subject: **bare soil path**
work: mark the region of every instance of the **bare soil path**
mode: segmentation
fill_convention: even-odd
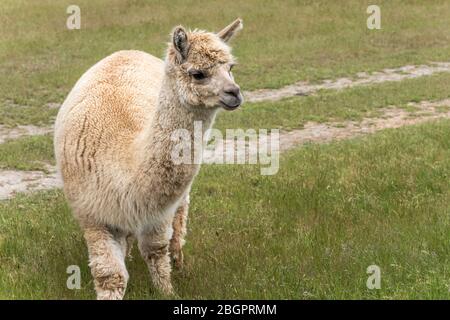
[[[303,129],[280,133],[280,150],[285,151],[305,143],[322,143],[351,138],[390,128],[396,128],[441,118],[450,118],[450,111],[439,111],[438,107],[450,107],[450,99],[434,102],[424,101],[420,103],[410,103],[419,111],[409,112],[404,109],[393,107],[388,107],[382,110],[383,114],[380,118],[365,118],[361,121],[328,122],[324,123],[308,122]],[[252,91],[248,91],[244,93],[247,102],[274,101],[293,96],[311,95],[322,89],[337,90],[359,86],[363,86],[391,81],[399,81],[427,76],[442,72],[450,72],[450,62],[433,62],[427,65],[409,65],[397,68],[386,69],[371,73],[361,72],[352,77],[341,78],[334,80],[325,80],[317,84],[312,84],[304,82],[299,82],[277,89],[263,89]],[[62,183],[54,167],[48,165],[47,172],[33,171],[0,170],[0,200],[7,199],[20,192],[30,192],[61,187]],[[23,125],[11,128],[0,124],[0,143],[25,136],[50,134],[53,130],[53,126],[41,127],[30,125]],[[205,150],[205,163],[216,161],[213,150]],[[59,104],[53,103],[46,106],[50,108],[58,108]],[[236,152],[231,149],[224,152]],[[243,151],[248,153],[248,149]]]
[[[262,89],[244,92],[244,96],[247,102],[251,102],[274,101],[289,97],[298,96],[310,95],[322,89],[339,90],[359,86],[365,86],[379,83],[388,82],[399,81],[427,76],[437,73],[444,72],[450,72],[450,62],[433,62],[427,65],[408,65],[397,68],[389,68],[376,72],[371,73],[361,72],[352,77],[341,78],[334,80],[325,80],[317,84],[312,84],[305,82],[299,82],[277,89]]]
[[[42,171],[29,171],[7,170],[0,171],[0,200],[2,200],[14,197],[17,193],[28,192],[51,189],[61,187],[62,184],[61,180],[56,172],[56,168],[49,166],[48,168],[49,174]]]
[[[37,135],[43,135],[51,133],[53,131],[53,127],[42,127],[31,125],[20,125],[12,128],[4,126],[5,125],[0,125],[0,143],[4,143],[8,140],[16,139],[24,136]]]

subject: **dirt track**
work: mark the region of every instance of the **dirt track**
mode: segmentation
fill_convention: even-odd
[[[361,122],[351,121],[320,123],[310,122],[306,123],[303,129],[280,133],[280,150],[285,151],[308,142],[317,143],[324,143],[337,140],[347,139],[389,128],[396,128],[441,118],[450,118],[450,111],[440,113],[435,107],[442,106],[450,107],[450,99],[440,101],[434,102],[426,101],[410,104],[419,110],[413,114],[402,109],[393,107],[382,109],[383,115],[378,118],[364,118]],[[399,81],[426,76],[441,72],[450,72],[450,62],[435,62],[428,65],[415,66],[411,65],[374,72],[369,74],[364,72],[356,74],[353,78],[341,78],[334,80],[325,80],[318,84],[311,84],[300,82],[277,89],[262,89],[244,93],[247,102],[273,101],[297,95],[311,95],[322,89],[337,90],[358,86],[362,86],[392,81]],[[61,187],[61,181],[56,172],[56,168],[49,166],[48,173],[37,171],[24,171],[6,170],[0,171],[0,200],[10,198],[19,192],[28,192]],[[53,131],[52,127],[39,127],[31,125],[25,125],[9,128],[0,124],[0,143],[25,136],[49,134]],[[217,161],[212,150],[205,150],[205,163]],[[45,107],[58,108],[60,104],[50,103]],[[224,152],[236,152],[233,150],[227,150]],[[249,150],[243,150],[247,155]]]
[[[377,72],[369,73],[362,72],[357,74],[351,78],[341,78],[334,80],[325,80],[318,84],[311,84],[304,82],[299,82],[277,89],[261,89],[253,91],[249,91],[244,93],[247,102],[251,102],[274,101],[294,96],[299,96],[310,95],[320,90],[326,89],[333,90],[339,90],[359,86],[365,86],[378,83],[398,81],[426,76],[442,72],[450,72],[450,62],[435,62],[428,65],[409,65],[397,68],[387,69]]]

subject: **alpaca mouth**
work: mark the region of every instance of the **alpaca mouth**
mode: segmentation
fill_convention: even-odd
[[[231,111],[236,109],[241,105],[241,101],[238,100],[235,104],[228,104],[221,100],[219,100],[222,107],[226,110]]]

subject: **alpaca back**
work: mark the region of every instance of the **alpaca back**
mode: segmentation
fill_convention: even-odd
[[[80,211],[95,211],[97,207],[107,207],[110,200],[117,204],[117,193],[121,193],[121,188],[125,191],[134,170],[136,170],[135,147],[137,137],[141,134],[145,124],[150,122],[156,108],[164,70],[163,61],[146,53],[138,51],[119,51],[100,61],[86,72],[76,84],[63,104],[58,114],[55,125],[55,152],[57,164],[63,178],[65,193],[74,208],[83,207]]]

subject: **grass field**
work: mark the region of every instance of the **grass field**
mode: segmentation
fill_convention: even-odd
[[[191,216],[187,248],[187,264],[183,273],[175,273],[174,282],[180,298],[272,298],[276,299],[331,298],[385,298],[389,299],[428,298],[449,299],[450,255],[450,161],[450,120],[430,124],[386,131],[370,137],[325,145],[310,145],[283,155],[279,174],[272,177],[260,175],[257,167],[231,166],[204,166],[193,188]],[[0,203],[1,264],[0,285],[3,298],[93,298],[92,282],[86,263],[87,256],[81,233],[74,221],[60,191],[49,191]],[[127,298],[154,298],[159,297],[148,284],[146,268],[135,249],[133,260],[128,265],[131,277]],[[66,289],[66,267],[78,264],[82,269],[82,290]],[[366,268],[373,263],[381,268],[382,289],[371,291],[366,288]]]
[[[0,18],[0,104],[0,122],[13,123],[9,118],[28,119],[28,123],[49,122],[51,118],[41,112],[57,114],[55,109],[49,111],[42,107],[49,103],[61,103],[68,91],[85,70],[105,56],[120,49],[141,49],[159,56],[163,54],[170,30],[180,23],[192,28],[218,30],[239,15],[244,19],[245,31],[233,44],[240,63],[235,69],[236,80],[246,89],[277,87],[300,80],[312,81],[351,75],[361,71],[373,71],[388,67],[447,60],[450,53],[450,35],[448,28],[450,21],[450,3],[444,0],[406,2],[398,0],[377,1],[382,10],[382,30],[374,31],[366,29],[366,8],[372,2],[363,0],[341,1],[251,1],[234,1],[223,8],[221,1],[173,1],[169,3],[156,1],[116,0],[76,1],[81,8],[82,30],[66,30],[66,7],[73,3],[68,0],[48,0],[30,1],[4,0],[1,5]]]
[[[46,164],[54,164],[53,138],[47,134],[43,136],[33,136],[25,137],[14,140],[8,141],[0,145],[0,169],[36,170],[45,170]]]
[[[309,144],[281,155],[279,174],[261,177],[258,166],[204,166],[193,186],[187,241],[185,270],[174,273],[174,285],[179,298],[196,299],[245,299],[450,299],[450,123],[448,119],[392,130],[387,130],[365,137],[321,145]],[[371,1],[232,1],[225,6],[219,1],[77,1],[82,13],[82,30],[65,29],[67,7],[72,1],[49,1],[2,0],[0,10],[0,125],[51,125],[58,110],[48,104],[60,104],[82,73],[102,57],[121,49],[140,49],[162,57],[171,27],[181,23],[188,27],[218,30],[239,15],[244,19],[244,31],[232,44],[240,63],[234,70],[236,80],[244,89],[275,88],[298,81],[313,82],[406,65],[450,60],[450,3],[446,1],[377,1],[382,11],[382,30],[366,29],[366,9]],[[80,231],[60,190],[49,190],[0,201],[0,299],[94,299],[93,283],[87,265],[87,251]],[[360,120],[364,117],[379,117],[381,109],[392,105],[409,109],[407,103],[450,98],[450,73],[342,90],[324,90],[307,97],[294,97],[275,102],[252,103],[235,112],[219,114],[215,128],[280,128],[286,130],[301,128],[308,121]],[[45,170],[47,164],[54,164],[52,136],[46,135],[18,139],[0,144],[0,169]],[[146,266],[135,249],[133,260],[126,263],[131,277],[126,299],[163,298],[151,287]],[[69,290],[66,286],[68,265],[79,265],[82,273],[82,290]],[[381,290],[368,290],[366,267],[376,264],[381,268]]]

